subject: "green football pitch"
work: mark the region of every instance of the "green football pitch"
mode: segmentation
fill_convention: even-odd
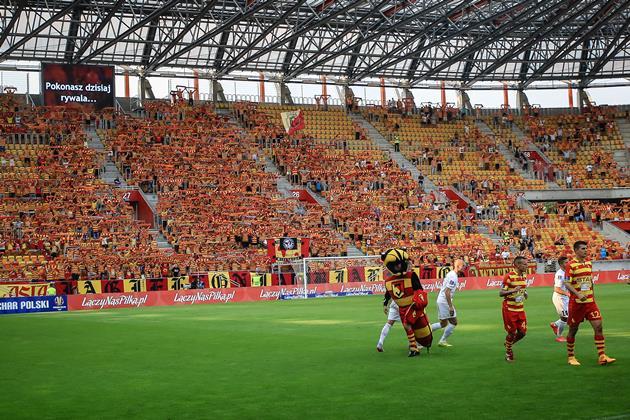
[[[376,353],[375,345],[385,320],[379,296],[152,308],[2,316],[0,322],[3,339],[0,348],[3,370],[0,382],[0,414],[3,419],[30,418],[146,418],[150,419],[251,418],[379,419],[398,418],[630,418],[630,285],[598,285],[597,301],[603,314],[607,353],[619,361],[611,366],[598,366],[591,325],[583,324],[576,341],[576,353],[583,366],[567,366],[565,345],[554,341],[549,322],[556,319],[549,288],[531,289],[527,307],[529,334],[514,347],[516,361],[512,364],[505,363],[500,301],[497,291],[473,291],[458,293],[456,300],[460,324],[451,338],[452,348],[435,348],[417,358],[407,358],[406,338],[400,324],[395,325],[387,339],[384,353]],[[427,311],[431,319],[436,321],[436,306],[432,302]]]

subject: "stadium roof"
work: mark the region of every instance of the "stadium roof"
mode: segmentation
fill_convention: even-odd
[[[341,77],[351,84],[377,76],[405,81],[412,87],[428,80],[460,81],[465,87],[480,81],[510,81],[524,88],[539,81],[570,80],[586,86],[595,79],[630,77],[630,0],[498,0],[300,0],[296,1],[258,0],[5,0],[0,7],[0,61],[15,60],[122,65],[136,67],[144,74],[170,67],[195,69],[219,77],[237,71],[259,71],[280,74],[286,82],[309,75],[327,75]]]

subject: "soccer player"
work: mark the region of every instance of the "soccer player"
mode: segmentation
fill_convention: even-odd
[[[401,321],[398,305],[394,301],[390,299],[387,293],[384,300],[384,313],[388,316],[387,321],[382,329],[377,346],[377,352],[383,352],[383,345],[391,327],[395,324],[396,321]]]
[[[502,310],[504,325],[507,335],[505,341],[506,352],[505,357],[506,361],[513,362],[514,358],[512,347],[518,341],[525,337],[527,329],[526,315],[524,309],[524,302],[527,298],[526,285],[527,260],[523,257],[519,256],[514,259],[514,269],[505,275],[499,295],[504,298]]]
[[[381,260],[385,266],[384,277],[386,290],[385,299],[392,298],[399,308],[399,314],[409,342],[409,357],[419,356],[419,345],[429,348],[432,342],[432,335],[429,321],[424,311],[427,304],[427,294],[423,289],[418,276],[412,269],[407,252],[403,249],[396,248],[385,251],[381,255]]]
[[[549,324],[556,337],[555,341],[560,342],[566,342],[566,338],[562,334],[567,322],[568,316],[569,293],[565,285],[565,273],[564,268],[568,259],[566,256],[561,256],[558,260],[559,269],[556,271],[554,279],[554,290],[552,296],[552,301],[556,309],[559,319]]]
[[[575,339],[580,323],[586,319],[590,322],[594,332],[594,339],[598,354],[598,364],[603,365],[614,363],[616,359],[609,357],[605,354],[605,340],[603,335],[602,320],[601,314],[595,300],[593,292],[592,269],[592,263],[586,260],[588,250],[586,241],[576,241],[573,247],[575,258],[566,265],[566,272],[565,285],[570,294],[568,320],[569,329],[566,340],[567,340],[568,363],[573,366],[579,366],[580,362],[575,357],[574,351]]]
[[[437,300],[439,322],[431,324],[432,331],[444,328],[443,334],[437,345],[441,347],[453,347],[446,341],[453,332],[457,324],[456,310],[453,304],[453,298],[459,284],[458,275],[463,275],[462,271],[464,266],[464,261],[460,259],[456,259],[453,264],[453,268],[445,277],[442,283],[440,291]]]

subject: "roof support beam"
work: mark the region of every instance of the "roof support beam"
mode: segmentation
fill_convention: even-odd
[[[359,27],[364,22],[373,16],[370,14],[366,14],[357,20],[319,50],[319,52],[305,60],[299,68],[291,72],[287,77],[289,79],[293,78],[299,74],[304,72],[308,69],[313,68],[309,64],[316,60],[324,53],[328,52],[333,45]],[[362,36],[360,40],[353,44],[352,51],[357,51],[356,54],[359,54],[362,45],[367,41],[365,36]],[[383,18],[376,24],[371,26],[366,32],[370,32],[383,22]],[[382,1],[373,8],[379,9],[385,5],[389,1]],[[354,62],[352,65],[348,64],[348,73],[355,64],[357,56],[353,55],[351,61],[354,57]],[[339,55],[344,53],[338,51]]]
[[[444,24],[448,27],[449,21],[447,16],[441,19],[432,23],[425,28],[421,28],[418,33],[394,50],[371,65],[370,69],[363,72],[353,77],[354,80],[359,80],[369,74],[377,75],[379,71],[403,61],[417,57],[419,58],[421,53],[433,47],[444,43],[449,40],[458,36],[467,34],[473,29],[486,24],[491,24],[494,19],[520,7],[523,4],[532,2],[536,0],[525,0],[524,3],[513,6],[506,10],[503,10],[496,14],[482,19],[448,34],[442,38],[438,38],[407,54],[401,56],[398,54],[416,40],[426,36],[428,31]],[[460,9],[464,8],[472,1],[468,0],[460,4],[450,11],[448,15],[455,13]],[[396,57],[392,61],[391,57]]]
[[[569,52],[577,45],[588,39],[607,22],[630,6],[630,0],[624,1],[622,5],[613,12],[609,12],[609,6],[617,4],[619,0],[609,0],[607,4],[589,18],[587,22],[575,32],[576,35],[587,28],[591,28],[585,33],[576,39],[569,39],[541,66],[523,83],[523,88],[532,83],[535,79],[543,74],[547,70],[553,66],[558,60]],[[605,11],[604,14],[599,12]]]
[[[529,37],[524,39],[504,54],[502,58],[498,60],[483,70],[466,84],[470,86],[506,63],[511,59],[524,51],[526,52],[520,70],[519,80],[524,81],[529,70],[529,63],[532,47],[541,40],[560,29],[568,23],[581,16],[593,7],[596,3],[600,3],[606,0],[598,0],[593,4],[588,4],[578,9],[573,9],[581,0],[573,0],[570,4],[557,3],[551,11],[557,9],[556,13],[549,15],[546,20],[546,24],[551,24],[549,28],[530,35]],[[560,18],[568,12],[573,12],[563,18]]]
[[[406,79],[409,80],[413,79],[417,70],[419,66],[422,61],[419,57],[414,57],[411,62],[406,74]],[[428,37],[424,37],[420,43],[419,45],[424,46],[424,44],[428,41]]]
[[[157,9],[135,24],[125,31],[109,41],[104,45],[91,53],[91,54],[84,58],[79,58],[77,62],[82,63],[88,61],[102,53],[113,46],[120,41],[123,40],[136,31],[144,26],[148,23],[153,21],[177,4],[180,0],[171,0],[159,9]]]
[[[108,23],[110,22],[112,18],[119,10],[125,2],[127,0],[117,0],[104,19],[100,23],[96,30],[91,34],[89,38],[84,41],[80,49],[76,53],[73,60],[76,63],[81,57]]]
[[[349,76],[351,75],[354,68],[358,59],[358,57],[361,51],[361,45],[356,45],[351,52],[351,53],[346,70],[346,75]]]
[[[17,6],[8,24],[4,29],[0,35],[0,48],[7,38],[21,14],[24,8],[26,2],[25,0],[21,0],[17,2]]]
[[[482,38],[448,59],[438,66],[433,68],[419,77],[411,81],[411,85],[415,84],[432,76],[449,67],[465,57],[473,51],[482,48],[500,38],[504,35],[526,24],[533,19],[537,19],[546,14],[547,10],[540,11],[538,2],[534,1],[536,4],[529,9],[524,10],[520,10],[518,15],[512,20],[493,32],[493,36],[486,38]],[[520,9],[521,5],[513,6],[513,9]],[[489,18],[492,20],[498,15]],[[506,15],[502,11],[501,16]]]
[[[217,53],[215,57],[215,65],[214,67],[218,69],[222,66],[222,63],[225,52],[225,47],[227,44],[229,39],[230,31],[231,30],[225,30],[221,35],[219,42],[219,46],[217,50]]]
[[[226,64],[220,67],[220,73],[224,74],[244,57],[254,47],[264,40],[272,31],[278,27],[280,23],[285,21],[307,1],[305,0],[299,0],[290,8],[286,10],[278,20],[278,21],[264,29],[262,33],[245,49],[241,51],[231,60]],[[323,6],[326,3],[322,3]]]
[[[630,33],[626,32],[630,24],[630,18],[625,23],[619,30],[609,44],[600,57],[591,69],[585,79],[581,81],[581,85],[586,86],[592,81],[594,76],[603,68],[606,63],[612,59],[627,45],[630,40]],[[624,33],[628,33],[622,41],[618,43],[619,40]],[[617,43],[617,47],[613,48]]]
[[[588,69],[588,63],[591,53],[591,43],[589,38],[582,43],[582,47],[579,67],[578,76],[580,81],[583,80]]]
[[[159,17],[156,17],[149,23],[148,30],[144,46],[141,60],[142,66],[146,66],[149,62],[151,56],[153,43],[154,43],[159,24]]]
[[[65,54],[64,57],[64,61],[71,64],[77,40],[77,36],[80,24],[83,8],[80,4],[73,10],[69,29],[66,44]]]
[[[298,39],[296,38],[289,42],[288,49],[285,55],[282,68],[283,70],[283,74],[287,75],[286,74],[290,69],[297,44]]]
[[[465,63],[462,75],[462,82],[463,82],[467,81],[473,68],[476,51],[473,51],[466,59],[466,63]]]
[[[227,30],[242,20],[251,16],[265,7],[273,3],[273,0],[267,0],[251,5],[251,7],[244,12],[234,15],[225,22],[219,25],[211,31],[205,34],[187,46],[181,49],[175,53],[159,62],[154,64],[155,68],[161,67],[178,58],[209,40],[218,34]]]
[[[152,60],[148,63],[147,68],[148,71],[154,70],[157,66],[156,65],[173,49],[194,26],[198,24],[201,19],[208,13],[217,2],[217,0],[207,0],[204,6],[188,23],[184,28],[164,49],[160,51],[158,55]]]
[[[289,35],[289,36],[270,45],[260,50],[254,54],[246,58],[237,65],[244,65],[276,49],[290,41],[298,38],[309,31],[314,29],[332,20],[337,16],[342,14],[352,9],[361,3],[365,2],[367,0],[355,0],[343,7],[332,12],[328,15],[318,20],[315,15],[304,23],[305,26]],[[236,64],[224,69],[224,72],[228,72],[236,68]]]
[[[527,73],[529,70],[529,63],[531,55],[531,49],[527,49],[524,54],[522,64],[521,62],[521,67],[519,71],[519,79],[520,81],[524,81],[526,79]]]
[[[36,36],[45,29],[47,28],[61,17],[65,15],[77,6],[82,0],[75,0],[69,4],[58,12],[56,13],[29,34],[25,36],[19,41],[5,51],[0,55],[0,62],[8,57],[15,51],[20,48],[30,40]]]

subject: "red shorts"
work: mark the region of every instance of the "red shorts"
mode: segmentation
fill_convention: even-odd
[[[503,315],[504,327],[506,331],[510,334],[515,333],[519,331],[526,334],[527,328],[527,321],[525,311],[515,312],[517,311],[510,311],[504,307],[503,310]]]
[[[569,307],[568,326],[576,326],[585,320],[589,320],[589,321],[602,319],[601,314],[597,305],[595,302],[583,303],[579,303],[572,299],[569,302]]]

